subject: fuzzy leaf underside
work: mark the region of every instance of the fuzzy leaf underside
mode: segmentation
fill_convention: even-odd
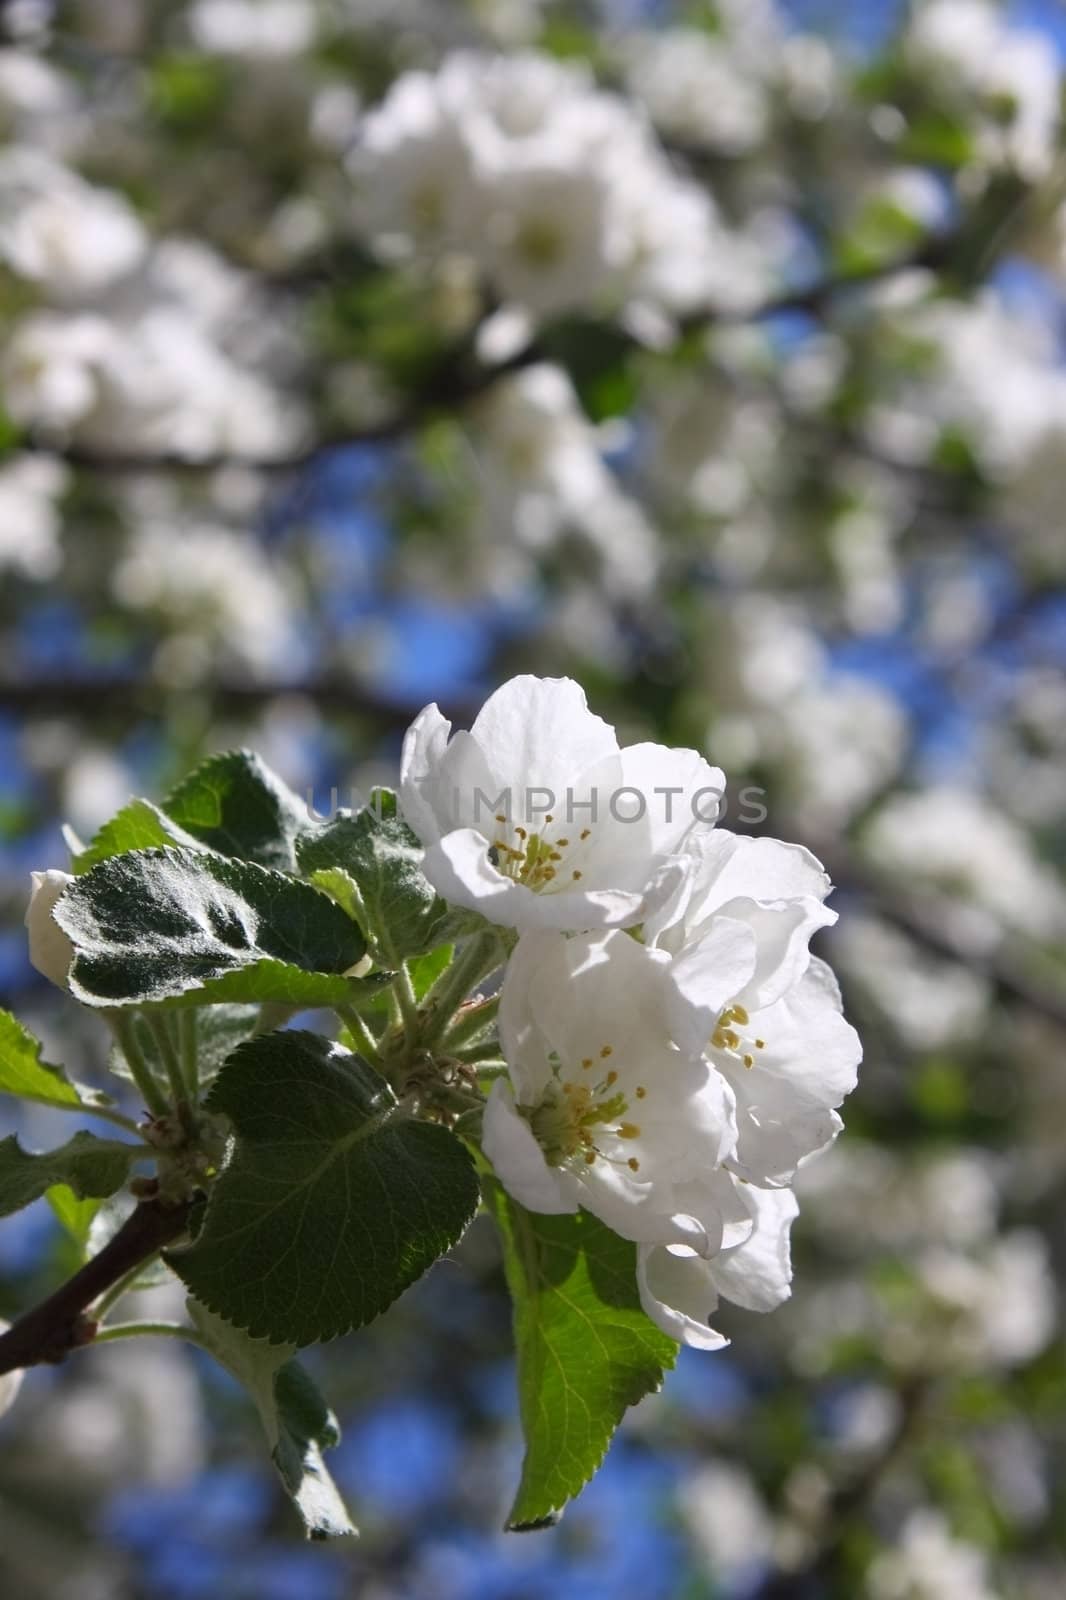
[[[77,950],[69,978],[74,996],[90,1005],[131,1005],[162,1001],[252,1003],[271,1001],[297,1006],[341,1004],[349,997],[344,973],[361,959],[366,946],[358,927],[325,894],[278,871],[208,853],[180,848],[152,848],[112,857],[67,887],[54,916]]]
[[[190,1297],[186,1304],[192,1321],[211,1353],[246,1388],[258,1411],[281,1482],[302,1519],[309,1539],[324,1539],[357,1534],[340,1495],[323,1461],[323,1451],[336,1445],[340,1438],[338,1423],[307,1373],[294,1359],[295,1347],[253,1338]]]

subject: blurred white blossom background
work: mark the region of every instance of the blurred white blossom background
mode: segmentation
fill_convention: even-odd
[[[255,1418],[182,1352],[92,1353],[53,1374],[35,1373],[0,1427],[0,1585],[21,1598],[440,1596],[476,1600],[559,1592],[818,1600],[1055,1600],[1065,1591],[1063,1424],[1066,1371],[1058,1287],[1066,1174],[1066,531],[1066,20],[1056,0],[880,0],[868,6],[776,0],[160,0],[15,0],[0,9],[0,977],[11,1003],[90,1078],[101,1067],[99,1038],[74,1036],[27,965],[21,925],[29,868],[63,864],[62,822],[88,835],[133,793],[158,791],[206,750],[247,743],[317,802],[392,775],[410,711],[433,698],[458,720],[511,670],[575,675],[624,736],[696,747],[728,773],[727,825],[805,842],[828,864],[841,921],[824,939],[866,1054],[844,1138],[800,1174],[797,1291],[775,1318],[721,1321],[735,1341],[638,1408],[598,1487],[557,1531],[502,1542],[499,1478],[518,1447],[498,1397],[509,1342],[497,1264],[480,1232],[387,1325],[328,1357],[350,1434],[337,1468],[366,1532],[358,1551],[301,1551],[246,1450]],[[36,1210],[0,1234],[0,1314],[9,1316],[62,1270],[64,1245]]]

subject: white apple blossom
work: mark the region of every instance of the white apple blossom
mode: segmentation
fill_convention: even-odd
[[[143,258],[147,245],[146,233],[129,204],[120,194],[91,185],[37,148],[14,146],[0,153],[0,257],[16,273],[55,297],[68,301],[92,296],[135,269]]]
[[[31,872],[31,895],[25,916],[31,965],[58,987],[67,989],[69,969],[74,957],[74,949],[69,938],[54,921],[52,913],[64,890],[73,880],[70,874],[56,869]]]
[[[486,545],[499,541],[500,530],[512,528],[519,545],[534,554],[562,543],[568,536],[594,551],[602,584],[613,598],[646,595],[653,587],[659,568],[657,537],[636,501],[627,496],[603,459],[597,432],[584,415],[570,380],[560,368],[540,362],[497,384],[471,414],[470,438],[476,452]]]
[[[311,0],[197,0],[186,13],[187,24],[196,44],[206,51],[219,54],[270,58],[295,56],[306,50],[313,42],[316,24],[316,9]]]
[[[730,1164],[746,1181],[777,1186],[790,1182],[800,1161],[829,1144],[842,1125],[836,1109],[854,1086],[861,1050],[856,1033],[843,1018],[839,992],[829,968],[809,955],[810,936],[837,918],[823,903],[831,885],[819,862],[803,848],[768,839],[751,839],[718,830],[696,837],[675,868],[673,895],[653,910],[644,927],[644,939],[664,960],[669,989],[671,1035],[682,1049],[703,1050],[734,1091],[738,1109],[738,1145]]]
[[[39,581],[54,577],[63,562],[59,538],[60,520],[57,503],[67,484],[69,474],[60,462],[23,455],[0,467],[0,570],[13,570],[32,580]]]
[[[930,0],[915,9],[904,40],[905,56],[916,68],[930,75],[972,126],[980,166],[1012,167],[1030,181],[1045,176],[1053,160],[1060,118],[1059,61],[1053,38],[1035,29],[1018,27],[990,0]]]
[[[81,443],[107,450],[119,438],[126,449],[199,458],[226,452],[253,457],[273,455],[291,447],[299,433],[299,418],[280,401],[271,385],[229,359],[211,334],[180,308],[160,305],[121,322],[93,313],[32,315],[18,324],[0,362],[0,379],[7,408],[14,419],[50,435],[74,434]]]
[[[770,102],[766,84],[744,70],[727,41],[696,28],[677,28],[633,35],[625,41],[623,52],[628,84],[636,97],[645,105],[657,126],[673,137],[732,156],[748,152],[765,138],[770,120]]]
[[[678,176],[645,120],[629,102],[596,87],[588,71],[531,51],[508,57],[457,50],[435,72],[415,71],[400,75],[380,105],[365,116],[348,166],[356,188],[357,220],[382,256],[418,255],[432,260],[447,250],[469,255],[505,302],[537,317],[625,303],[671,316],[711,302],[732,305],[742,294],[754,299],[763,291],[762,250],[725,228],[704,188]]]
[[[419,714],[405,738],[401,767],[401,802],[405,817],[425,846],[424,872],[445,899],[481,912],[491,921],[515,928],[583,929],[634,924],[645,914],[647,895],[661,867],[691,832],[713,825],[724,790],[724,776],[697,753],[645,743],[620,749],[614,731],[588,709],[583,690],[574,681],[518,676],[502,686],[484,704],[470,731],[455,734],[434,703]]]
[[[944,1518],[933,1510],[921,1509],[912,1512],[905,1522],[898,1543],[875,1558],[868,1574],[866,1592],[870,1600],[997,1600],[996,1592],[990,1586],[985,1554],[975,1546],[953,1536]]]
[[[897,794],[883,805],[867,828],[866,847],[877,867],[941,889],[969,913],[966,925],[973,941],[983,946],[998,942],[1009,927],[1035,938],[1055,938],[1066,926],[1066,893],[1051,869],[1034,854],[1024,830],[988,802],[961,788],[938,786],[923,791]]]
[[[294,589],[249,534],[213,524],[187,524],[173,507],[163,507],[133,532],[113,571],[111,583],[116,599],[136,612],[154,613],[165,618],[171,630],[158,653],[159,666],[169,668],[166,675],[178,681],[201,678],[216,659],[233,660],[257,677],[276,675],[294,650]]]
[[[669,1044],[662,965],[625,932],[596,934],[527,933],[519,942],[508,965],[501,996],[499,1030],[510,1079],[496,1082],[485,1111],[483,1145],[504,1187],[532,1211],[559,1213],[586,1207],[624,1237],[652,1241],[695,1241],[700,1249],[718,1248],[722,1232],[709,1242],[702,1217],[691,1217],[687,1201],[734,1146],[733,1096],[723,1080],[695,1055],[686,1055]]]
[[[791,1189],[765,1190],[733,1181],[735,1188],[735,1210],[747,1216],[727,1227],[719,1253],[708,1254],[686,1243],[641,1243],[638,1252],[637,1278],[642,1306],[651,1319],[668,1335],[695,1348],[715,1350],[730,1342],[709,1325],[721,1297],[752,1311],[769,1312],[785,1301],[791,1292],[790,1228],[799,1208]]]

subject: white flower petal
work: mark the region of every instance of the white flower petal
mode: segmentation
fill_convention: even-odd
[[[760,905],[752,899],[735,899],[726,903],[719,915],[746,921],[755,935],[758,953],[755,971],[747,984],[732,996],[752,1012],[767,1007],[791,989],[801,978],[810,961],[809,942],[815,932],[836,922],[837,914],[816,899],[806,898]]]
[[[565,891],[540,894],[500,872],[489,859],[487,840],[474,828],[457,829],[427,848],[422,865],[427,879],[447,901],[479,912],[495,923],[521,930],[619,927],[637,922],[642,912],[642,898],[639,894],[608,890]]]
[[[722,1296],[749,1310],[767,1312],[784,1302],[791,1292],[790,1227],[798,1212],[798,1204],[791,1190],[762,1190],[747,1186],[746,1196],[754,1215],[754,1229],[746,1241],[721,1253],[709,1263],[711,1279]]]
[[[483,705],[470,732],[489,758],[492,771],[505,783],[520,791],[532,784],[550,788],[562,804],[566,787],[582,771],[618,750],[617,739],[609,725],[589,710],[583,689],[571,679],[544,679],[522,674],[502,685]]]
[[[747,987],[754,971],[758,953],[754,930],[744,922],[725,916],[713,919],[703,937],[687,947],[665,968],[675,1001],[671,1009],[671,1026],[674,1039],[681,1048],[702,1051],[714,1030],[723,1008]]]
[[[493,1085],[484,1113],[482,1143],[483,1149],[504,1189],[528,1209],[537,1213],[558,1214],[576,1212],[579,1208],[577,1201],[569,1191],[564,1175],[549,1167],[527,1121],[515,1109],[512,1089],[502,1078]]]
[[[697,913],[700,918],[738,896],[769,902],[802,897],[824,899],[831,889],[830,880],[818,859],[804,847],[770,838],[753,838],[718,829],[713,833],[700,838],[697,845],[701,857]]]
[[[641,1304],[646,1314],[670,1337],[698,1349],[717,1350],[730,1343],[726,1338],[709,1327],[709,1320],[717,1308],[718,1300],[708,1263],[695,1254],[659,1245],[643,1245],[638,1249],[637,1278]]]
[[[451,727],[434,702],[422,710],[408,729],[403,742],[400,776],[400,804],[404,819],[426,845],[439,838],[442,831],[433,800],[436,788],[436,774],[446,750]]]

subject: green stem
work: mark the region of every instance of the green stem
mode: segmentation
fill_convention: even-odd
[[[494,929],[471,936],[463,946],[453,963],[441,974],[424,999],[423,1007],[426,1014],[419,1043],[427,1050],[433,1048],[447,1030],[460,1006],[476,984],[496,969],[504,958],[499,935]]]
[[[187,1094],[194,1103],[199,1092],[199,1069],[198,1012],[196,1007],[191,1006],[182,1009],[178,1014],[178,1024],[182,1071]]]
[[[155,1117],[166,1116],[168,1109],[167,1101],[151,1070],[136,1038],[133,1018],[125,1011],[113,1010],[109,1019],[132,1076],[147,1110]]]
[[[475,1040],[496,1020],[499,1004],[499,996],[493,996],[459,1012],[452,1026],[447,1029],[442,1039],[442,1049],[451,1054],[460,1053],[466,1055],[464,1047],[470,1040]]]
[[[140,1261],[105,1291],[92,1307],[92,1316],[101,1322],[113,1307],[133,1286],[152,1261],[156,1260],[158,1256],[152,1255]]]
[[[377,1041],[368,1026],[355,1007],[350,1005],[337,1005],[335,1011],[360,1047],[367,1060],[374,1066],[380,1066],[380,1057]]]
[[[98,1331],[92,1343],[98,1344],[147,1335],[183,1339],[204,1349],[209,1349],[207,1343],[195,1329],[187,1325],[174,1322],[145,1320],[113,1324]]]
[[[157,1011],[149,1009],[145,1014],[166,1070],[172,1097],[182,1125],[189,1133],[192,1129],[192,1104],[188,1094],[180,1060],[171,1033],[168,1019]]]
[[[418,1004],[409,971],[405,963],[400,963],[392,989],[397,999],[404,1027],[413,1037],[417,1035],[419,1026]]]
[[[82,1101],[66,1103],[49,1102],[46,1103],[50,1109],[69,1111],[84,1116],[106,1120],[143,1140],[143,1134],[140,1125],[132,1118],[112,1109]]]

